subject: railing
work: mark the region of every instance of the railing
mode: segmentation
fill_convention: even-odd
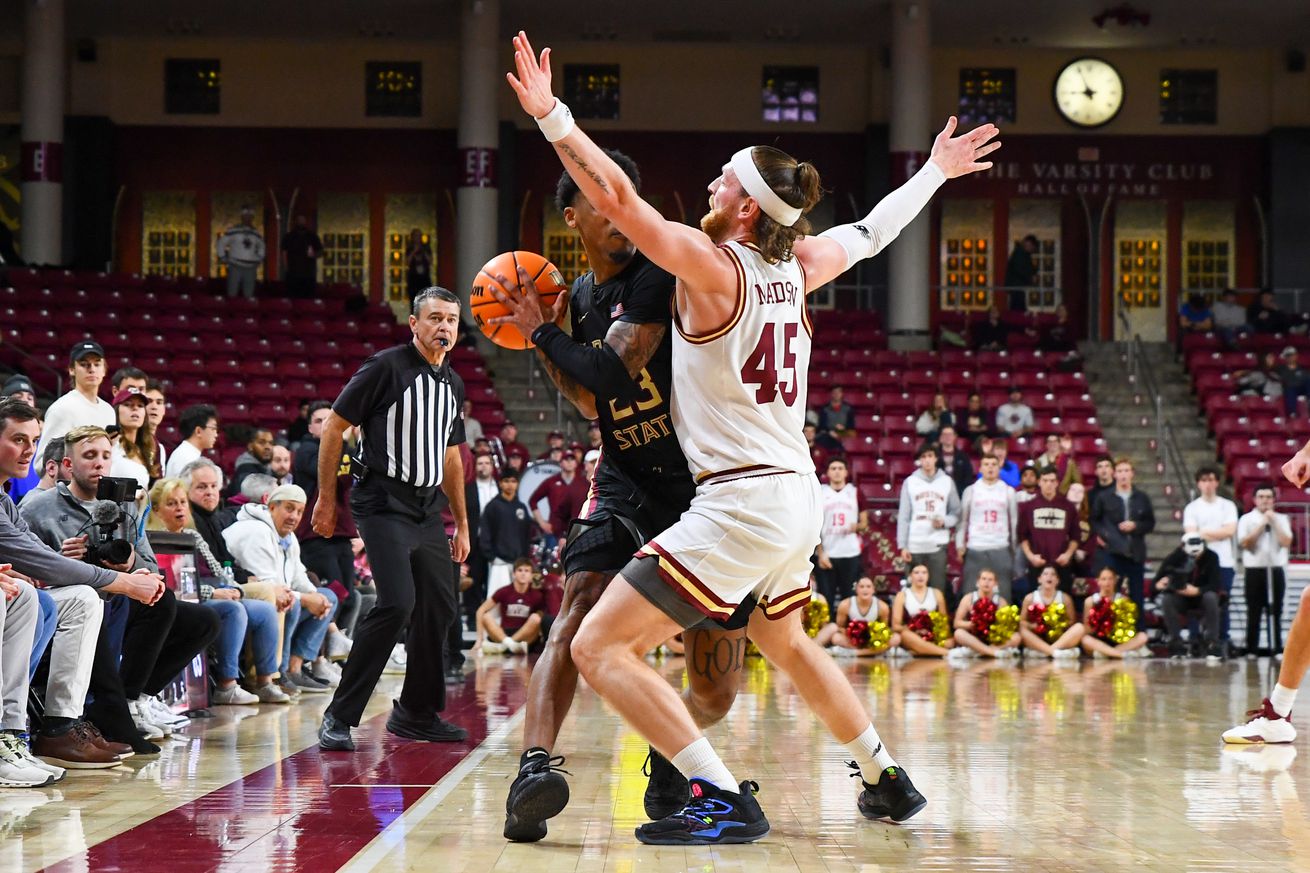
[[[1143,391],[1152,409],[1156,428],[1156,451],[1159,470],[1165,477],[1166,493],[1174,510],[1181,511],[1192,496],[1192,476],[1177,440],[1172,424],[1165,418],[1162,398],[1155,380],[1154,372],[1147,359],[1140,335],[1131,332],[1126,315],[1122,309],[1117,313],[1126,336],[1131,333],[1132,339],[1126,343],[1128,364],[1131,379],[1136,386]]]

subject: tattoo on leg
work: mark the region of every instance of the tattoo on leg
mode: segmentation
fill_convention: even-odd
[[[701,630],[691,630],[684,633],[684,637],[692,637],[687,642],[695,642],[694,646],[688,645],[689,650],[694,648],[696,655],[694,662],[690,665],[697,675],[711,679],[741,670],[744,664],[746,641],[745,635],[733,638],[718,636],[713,638],[709,632]]]

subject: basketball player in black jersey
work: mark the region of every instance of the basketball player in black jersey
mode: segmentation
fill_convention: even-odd
[[[592,271],[575,280],[569,297],[561,295],[554,310],[542,305],[528,277],[496,277],[507,289],[519,285],[529,292],[511,297],[492,285],[492,292],[513,313],[492,323],[511,323],[532,340],[552,380],[586,418],[600,420],[603,452],[581,517],[574,522],[563,553],[566,582],[561,612],[530,681],[519,775],[510,788],[504,836],[511,841],[536,841],[546,836],[546,820],[562,811],[569,797],[567,782],[558,770],[564,758],[550,755],[575,693],[578,675],[569,647],[584,618],[608,583],[650,537],[672,525],[688,507],[696,489],[671,423],[670,402],[672,344],[669,329],[674,277],[650,262],[579,194],[576,183],[565,172],[558,183],[556,201],[568,225],[578,231]],[[723,625],[707,622],[683,634],[689,684],[683,700],[699,727],[711,726],[726,714],[737,694],[746,645],[745,627],[753,602]],[[689,798],[686,778],[651,748],[645,811],[655,821],[681,808]],[[608,152],[639,189],[638,167],[625,154]],[[567,306],[571,313],[572,337],[555,325]]]

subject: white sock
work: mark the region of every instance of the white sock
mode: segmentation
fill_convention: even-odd
[[[1269,699],[1272,707],[1276,713],[1285,718],[1290,715],[1297,693],[1297,689],[1291,689],[1277,683],[1274,689],[1270,694]]]
[[[844,746],[859,766],[863,780],[871,785],[877,785],[881,774],[886,768],[897,766],[895,761],[886,749],[874,727],[871,723],[860,735]]]
[[[690,744],[672,758],[671,762],[688,780],[696,778],[710,782],[720,789],[733,793],[739,793],[740,785],[714,750],[706,737],[701,737]]]

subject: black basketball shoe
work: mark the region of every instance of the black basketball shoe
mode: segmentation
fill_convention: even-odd
[[[690,798],[688,781],[681,772],[654,749],[650,747],[648,756],[643,766],[643,774],[650,778],[644,796],[644,810],[650,820],[657,821],[674,814],[685,806]]]
[[[691,798],[681,810],[665,818],[639,826],[634,833],[641,843],[656,845],[694,845],[747,843],[756,841],[769,833],[770,826],[755,798],[758,785],[750,781],[741,782],[738,793],[726,791],[702,779],[691,779],[690,784]]]
[[[521,760],[520,771],[510,788],[506,803],[506,821],[503,833],[505,839],[516,842],[534,842],[543,839],[547,833],[546,820],[559,814],[567,805],[570,793],[567,781],[562,774],[569,772],[562,769],[564,756],[551,757],[544,749],[533,749],[537,754],[525,753]]]
[[[871,820],[886,819],[899,823],[912,817],[927,805],[927,800],[915,787],[903,769],[897,766],[888,767],[882,771],[876,786],[863,781],[859,765],[852,761],[847,764],[854,769],[851,777],[860,777],[863,787],[858,799],[858,808],[862,815]]]

